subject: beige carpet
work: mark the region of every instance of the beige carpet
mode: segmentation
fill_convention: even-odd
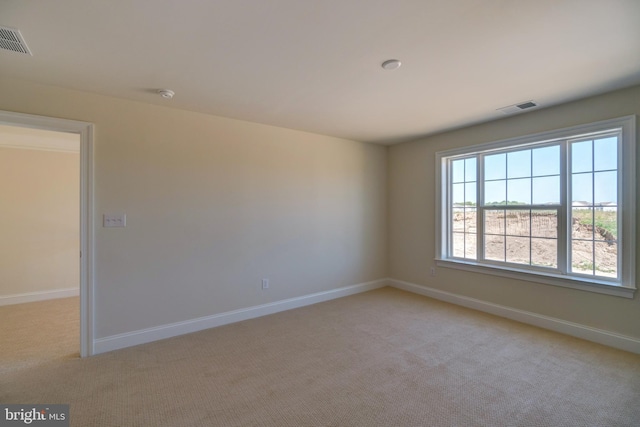
[[[23,369],[17,368],[4,373],[0,385],[0,403],[70,403],[72,426],[497,426],[640,426],[640,356],[635,355],[389,288],[379,290],[175,338],[84,359],[61,357]],[[2,342],[3,363],[11,349]]]
[[[10,372],[17,372],[44,363],[79,357],[80,302],[78,297],[73,297],[14,305],[0,306],[0,375],[4,375]]]

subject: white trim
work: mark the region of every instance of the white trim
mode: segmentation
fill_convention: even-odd
[[[435,153],[439,158],[448,157],[469,155],[478,153],[511,148],[524,147],[532,144],[539,145],[561,139],[569,138],[574,139],[589,135],[595,133],[600,133],[606,131],[608,127],[612,130],[616,128],[625,128],[629,130],[635,130],[635,114],[626,116],[579,125],[543,132],[516,137],[485,143],[476,144],[442,151]]]
[[[349,286],[331,290],[256,306],[250,307],[165,325],[95,339],[95,354],[102,353],[141,344],[195,332],[228,324],[251,319],[326,301],[372,290],[387,286],[387,278]]]
[[[94,162],[93,146],[94,130],[93,124],[89,124],[80,130],[81,139],[80,162],[81,175],[80,188],[80,249],[81,253],[80,262],[81,295],[80,304],[80,314],[81,318],[80,331],[80,351],[81,357],[91,356],[95,354],[95,346],[94,333],[95,329],[94,316],[95,311],[94,306],[95,279],[94,272],[94,233],[95,229],[94,220],[94,182],[93,178]]]
[[[640,339],[584,325],[509,307],[488,302],[432,288],[394,279],[388,279],[389,285],[396,288],[480,311],[561,333],[630,352],[640,354]]]
[[[5,141],[4,138],[0,139],[0,147],[6,148],[32,150],[53,152],[72,153],[79,153],[80,149],[78,141],[74,140],[59,139],[43,137],[43,140],[33,141],[30,137],[29,141],[25,141],[25,138],[17,138],[12,142]],[[0,136],[2,136],[3,132],[0,132]]]
[[[23,293],[3,296],[0,296],[0,306],[19,304],[33,302],[55,299],[79,296],[80,292],[78,287],[68,288],[54,290]]]
[[[436,259],[435,262],[437,266],[491,275],[504,277],[549,285],[557,286],[633,299],[636,289],[615,284],[608,282],[590,278],[583,278],[576,276],[563,275],[543,272],[539,270],[530,270],[518,269],[511,264],[508,266],[504,265],[477,263],[469,261],[446,259]]]
[[[42,151],[62,153],[79,153],[79,148],[73,147],[64,146],[60,143],[58,147],[45,147],[34,145],[13,144],[5,143],[0,143],[0,147],[4,148],[17,149],[29,150]]]
[[[93,255],[94,249],[93,198],[93,139],[94,131],[93,124],[79,121],[19,113],[0,110],[0,124],[4,125],[17,126],[53,131],[80,134],[80,142],[80,248],[81,256],[79,262],[80,274],[80,357],[92,356],[94,352],[94,273]]]
[[[620,185],[619,194],[624,202],[623,210],[618,212],[622,217],[622,230],[624,230],[624,236],[622,236],[622,245],[618,248],[622,263],[622,278],[628,280],[629,285],[636,286],[636,223],[637,219],[636,204],[636,182],[637,178],[636,171],[636,146],[637,142],[636,125],[636,120],[635,116],[628,116],[622,124],[622,139],[621,144],[623,176]]]

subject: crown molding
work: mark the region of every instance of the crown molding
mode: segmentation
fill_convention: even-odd
[[[61,132],[48,131],[24,127],[8,126],[0,125],[0,147],[6,148],[35,150],[59,152],[76,153],[80,153],[80,140],[77,134]]]

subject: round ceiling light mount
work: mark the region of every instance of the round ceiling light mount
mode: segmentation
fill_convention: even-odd
[[[156,92],[159,94],[165,99],[171,99],[174,97],[175,93],[174,91],[167,89],[160,89]]]
[[[401,61],[400,61],[396,59],[391,59],[384,61],[381,65],[382,68],[386,70],[393,70],[397,69],[402,65]]]

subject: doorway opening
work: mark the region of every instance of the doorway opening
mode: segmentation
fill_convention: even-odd
[[[0,310],[7,316],[5,326],[10,320],[12,328],[25,334],[9,332],[8,339],[16,341],[1,344],[14,345],[16,349],[24,348],[11,356],[18,363],[27,363],[27,355],[38,356],[29,346],[29,331],[39,332],[46,336],[51,325],[42,325],[42,332],[29,318],[53,316],[52,324],[67,325],[70,330],[54,332],[61,342],[50,339],[52,352],[68,351],[70,344],[76,348],[71,355],[89,356],[93,354],[92,183],[92,140],[93,126],[89,123],[0,111],[0,161],[3,165],[0,187],[0,197],[3,205],[0,250],[4,254],[0,263]]]

